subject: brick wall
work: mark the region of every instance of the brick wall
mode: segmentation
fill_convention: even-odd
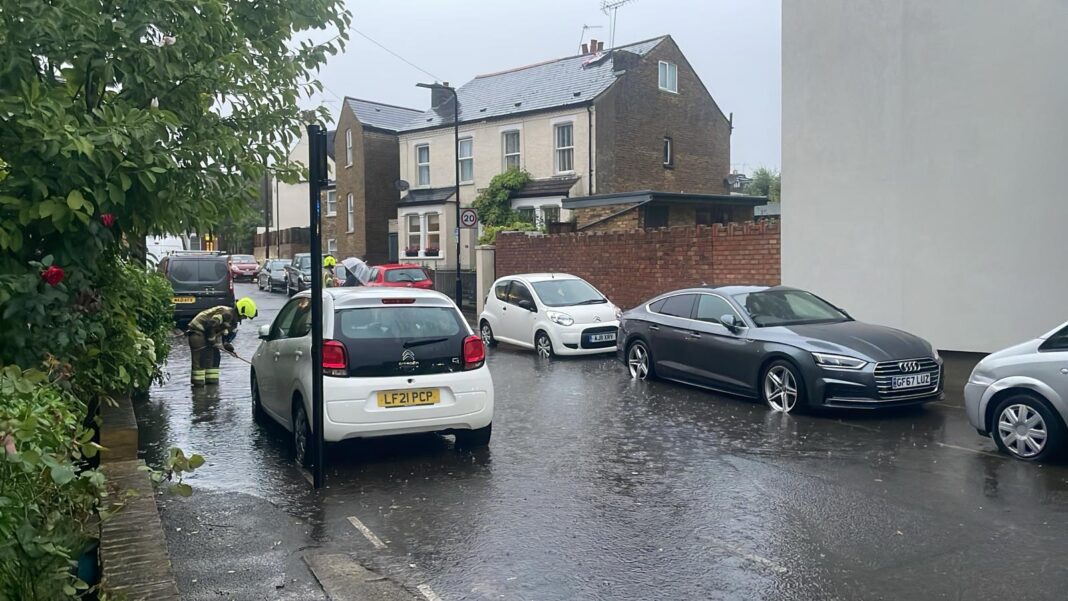
[[[344,103],[342,111],[339,117],[335,139],[337,211],[336,218],[323,219],[323,239],[335,238],[337,242],[336,258],[341,258],[353,256],[363,257],[366,251],[366,234],[363,221],[360,217],[365,200],[365,167],[364,156],[365,150],[362,124],[357,119],[348,104]],[[354,222],[354,232],[348,232],[347,196],[353,194]],[[352,165],[349,165],[346,156],[346,130],[351,130],[353,145]]]
[[[498,235],[496,245],[496,277],[533,272],[566,272],[582,277],[598,288],[620,307],[629,308],[663,292],[701,284],[720,285],[744,284],[761,285],[776,285],[780,283],[780,225],[776,222],[695,226],[621,232],[542,235],[511,233]]]
[[[597,194],[647,189],[672,192],[709,193],[725,193],[724,179],[730,171],[730,123],[673,40],[667,39],[641,59],[624,51],[612,59],[626,68],[626,74],[595,102],[596,152],[595,185]],[[677,64],[678,94],[659,90],[658,68],[661,60]],[[673,138],[674,168],[664,168],[662,154],[664,137]]]
[[[362,257],[370,264],[379,264],[388,262],[389,256],[388,242],[389,222],[397,218],[397,205],[398,193],[394,183],[400,178],[399,163],[399,149],[397,135],[365,130],[363,136],[365,192],[361,214],[365,228],[365,255],[356,255]]]
[[[597,221],[601,220],[627,209],[632,209],[625,213],[605,222],[603,227],[608,227],[608,230],[595,226],[589,231],[625,231],[639,228],[638,215],[638,208],[632,204],[616,204],[595,207],[572,209],[577,228],[582,229]]]

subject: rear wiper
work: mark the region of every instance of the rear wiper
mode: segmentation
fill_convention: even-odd
[[[591,299],[577,303],[576,306],[580,305],[599,304],[606,303],[608,299],[602,298],[598,299]]]
[[[434,338],[430,339],[426,339],[406,342],[403,344],[403,348],[410,348],[418,346],[443,342],[450,340],[447,338]]]

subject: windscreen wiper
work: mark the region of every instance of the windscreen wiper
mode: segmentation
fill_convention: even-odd
[[[576,306],[579,305],[600,304],[608,302],[604,297],[599,299],[591,299],[577,303]]]
[[[403,344],[403,348],[411,348],[417,346],[444,342],[450,339],[446,338],[433,338],[431,339],[427,339],[412,341],[408,341]]]

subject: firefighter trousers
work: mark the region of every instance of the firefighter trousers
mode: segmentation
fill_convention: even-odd
[[[221,353],[219,349],[207,339],[202,332],[194,331],[188,331],[187,335],[190,347],[191,365],[191,381],[193,385],[218,384],[220,376]]]

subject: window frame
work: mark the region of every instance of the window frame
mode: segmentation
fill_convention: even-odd
[[[511,168],[522,169],[522,133],[520,129],[513,129],[501,132],[502,138],[502,171],[506,171]],[[516,150],[513,152],[508,152],[508,137],[514,134],[516,141]],[[509,159],[515,157],[515,165],[509,166]]]
[[[494,287],[494,295],[499,302],[506,303],[510,303],[510,288],[513,280],[500,280]]]
[[[697,299],[694,304],[691,314],[693,320],[701,323],[718,325],[726,327],[719,319],[723,315],[716,316],[714,321],[707,321],[698,317],[699,309],[702,297],[714,297],[723,301],[730,309],[736,319],[736,324],[747,327],[747,322],[739,313],[731,301],[722,295],[711,292],[697,292]]]
[[[409,213],[406,217],[406,221],[405,230],[407,243],[405,247],[405,253],[407,249],[413,247],[411,243],[413,235],[412,227],[412,218],[415,219],[416,228],[414,235],[417,239],[417,244],[413,246],[418,249],[416,251],[421,253],[423,249],[422,240],[422,232],[421,215],[417,213]]]
[[[345,132],[346,156],[346,167],[351,167],[353,163],[353,145],[352,132],[351,128],[347,128]]]
[[[698,292],[682,292],[680,293],[671,295],[662,299],[664,304],[661,304],[658,311],[652,311],[655,313],[662,316],[680,319],[684,319],[694,321],[693,317],[697,304]],[[691,303],[689,314],[688,316],[675,315],[664,313],[663,310],[671,300],[683,296],[688,296],[693,297]]]
[[[562,207],[551,204],[547,204],[539,207],[538,211],[540,216],[540,220],[543,224],[547,225],[551,223],[561,223],[560,219],[562,218]],[[556,221],[550,221],[546,213],[548,211],[556,213]]]
[[[474,183],[473,143],[473,137],[467,136],[459,139],[457,145],[457,150],[460,178],[460,184],[470,184]],[[469,178],[464,178],[464,162],[468,163],[468,167],[470,171]],[[462,156],[462,150],[466,142],[468,145],[468,156]]]
[[[331,189],[326,191],[326,216],[336,216],[337,193],[336,189]]]
[[[663,164],[664,168],[673,169],[675,165],[674,161],[673,138],[669,136],[664,136],[663,141],[662,154]]]
[[[1068,325],[1051,335],[1039,345],[1039,352],[1068,352]]]
[[[438,238],[436,247],[440,255],[442,250],[441,243],[441,225],[442,217],[441,213],[433,212],[424,214],[426,218],[425,222],[426,224],[424,235],[425,247],[421,249],[424,255],[427,250],[433,246],[431,243],[431,236],[435,236]],[[435,230],[431,231],[431,225],[430,220],[431,216],[437,217],[437,226]]]
[[[643,208],[643,229],[656,229],[668,227],[670,226],[670,207],[661,205],[650,205]],[[663,225],[649,225],[649,213],[654,210],[657,211],[663,211]]]
[[[353,233],[355,230],[354,205],[354,198],[352,193],[348,193],[346,198],[347,218],[347,233]]]
[[[678,83],[677,78],[678,68],[677,64],[669,61],[658,61],[658,86],[661,91],[678,94]]]
[[[326,249],[328,253],[337,253],[337,242],[336,238],[328,238],[327,241]]]
[[[431,180],[431,173],[430,168],[431,162],[430,143],[415,144],[415,155],[416,177],[417,186],[422,187],[429,187]],[[426,162],[420,162],[420,150],[426,148]],[[422,176],[425,167],[426,179],[424,184]]]
[[[534,291],[523,282],[516,280],[512,280],[508,290],[508,295],[509,303],[517,307],[522,300],[530,300],[537,308],[537,301],[535,300]],[[520,289],[525,291],[528,298],[522,299],[515,299],[515,292]]]
[[[574,162],[575,135],[574,120],[553,124],[553,130],[554,154],[553,159],[554,173],[559,174],[570,174],[575,173]],[[569,129],[569,146],[560,146],[560,131],[565,128]],[[568,169],[561,169],[561,156],[565,156],[564,152],[568,158]]]

